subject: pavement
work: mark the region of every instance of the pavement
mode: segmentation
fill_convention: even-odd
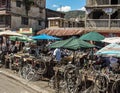
[[[28,81],[18,76],[18,74],[11,70],[10,69],[0,68],[0,74],[2,74],[8,77],[13,79],[18,82],[32,89],[38,93],[55,93],[55,91],[48,86],[48,81],[40,81],[42,80],[38,81]]]

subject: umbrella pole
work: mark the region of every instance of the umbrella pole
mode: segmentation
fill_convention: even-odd
[[[75,51],[73,51],[73,55],[72,64],[76,63],[75,62]]]
[[[93,62],[94,52],[92,47],[91,51],[92,53],[92,57],[91,60],[93,64]]]

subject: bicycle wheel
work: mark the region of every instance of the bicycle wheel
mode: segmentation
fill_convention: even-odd
[[[104,92],[107,91],[109,84],[109,80],[107,76],[105,75],[97,75],[97,77],[95,79],[95,84],[98,89],[100,92]]]
[[[120,80],[118,80],[114,82],[112,86],[112,93],[120,93]]]
[[[76,69],[68,69],[70,70],[66,71],[65,78],[66,83],[67,81],[67,87],[68,93],[76,93],[78,91],[78,87],[81,83],[82,79],[80,74],[77,72],[80,72]]]
[[[39,69],[37,71],[38,74],[42,74],[46,73],[47,69],[45,62],[39,62]]]
[[[35,73],[35,70],[33,69],[31,69],[26,76],[26,78],[28,81],[32,81],[34,77]]]
[[[54,89],[55,87],[55,76],[54,76],[49,80],[48,85],[49,87]]]
[[[25,65],[23,68],[22,67],[20,71],[19,69],[19,73],[20,77],[24,78],[25,80],[27,73],[28,69]]]

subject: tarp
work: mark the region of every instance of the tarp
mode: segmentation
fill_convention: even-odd
[[[85,40],[96,41],[100,41],[104,39],[105,37],[97,32],[90,32],[86,34],[85,34],[80,37],[80,39]]]
[[[52,48],[65,48],[75,50],[82,48],[88,48],[95,47],[95,46],[91,44],[79,39],[80,38],[73,37],[65,40],[57,41],[56,42],[51,44],[49,47]]]
[[[21,36],[23,35],[14,31],[6,30],[7,31],[0,32],[0,35],[3,36]]]
[[[96,52],[96,55],[105,55],[112,56],[110,55],[115,56],[120,56],[120,44],[114,43],[108,45]]]
[[[34,40],[26,36],[10,36],[10,38],[9,36],[10,40],[15,41],[28,42],[36,42]]]
[[[120,43],[120,37],[110,37],[106,38],[100,41],[103,41],[101,42],[112,43]]]
[[[61,39],[56,37],[55,37],[47,35],[48,34],[41,34],[41,35],[30,37],[33,39],[40,40],[38,39],[45,40],[52,40]]]

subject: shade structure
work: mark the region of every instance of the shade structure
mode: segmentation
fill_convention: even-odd
[[[27,42],[34,42],[34,40],[26,36],[10,36],[10,40],[14,41]]]
[[[101,42],[112,43],[120,43],[120,37],[110,37],[106,38],[100,41],[103,41]]]
[[[97,32],[90,32],[86,34],[85,34],[80,37],[80,39],[85,40],[96,41],[100,41],[104,39],[105,37]]]
[[[51,44],[49,47],[52,48],[62,48],[60,47],[65,48],[75,50],[82,48],[88,48],[95,47],[95,46],[91,44],[79,39],[80,38],[73,37],[71,38],[70,38],[66,40],[56,41],[56,42]]]
[[[96,52],[96,55],[103,55],[112,56],[110,55],[115,56],[120,56],[120,44],[114,43],[108,45]]]
[[[40,40],[38,39],[45,40],[52,40],[61,39],[56,37],[55,37],[47,35],[48,34],[41,34],[41,35],[30,37],[33,39]]]
[[[7,31],[0,32],[0,35],[3,36],[21,36],[23,35],[14,31],[6,30]]]

